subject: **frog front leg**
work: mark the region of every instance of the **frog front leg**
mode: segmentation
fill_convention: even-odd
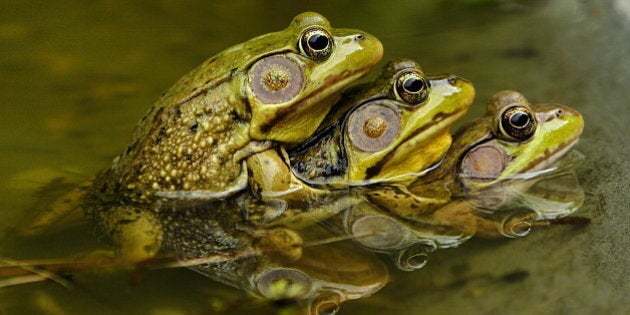
[[[136,262],[148,259],[154,257],[160,249],[163,241],[163,228],[155,212],[137,207],[129,206],[115,206],[103,211],[98,211],[95,218],[100,229],[113,243],[116,256],[123,261]]]
[[[332,191],[314,188],[301,181],[294,175],[289,167],[287,154],[280,148],[281,152],[271,149],[255,154],[247,158],[247,164],[249,176],[249,185],[253,197],[244,199],[240,203],[245,212],[247,221],[255,225],[282,225],[292,228],[299,228],[310,225],[336,214],[355,203],[351,195],[345,191]]]

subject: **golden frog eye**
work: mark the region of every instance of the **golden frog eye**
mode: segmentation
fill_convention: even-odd
[[[416,70],[408,70],[399,73],[395,81],[395,86],[394,90],[397,97],[400,100],[411,105],[417,105],[422,103],[427,99],[429,88],[429,86],[425,78],[422,73]]]
[[[536,118],[528,107],[516,104],[511,106],[504,110],[500,117],[499,128],[502,136],[507,140],[525,141],[531,138],[535,132],[537,124]]]
[[[251,90],[262,103],[269,104],[276,104],[286,102],[292,99],[302,91],[305,80],[304,72],[298,63],[292,59],[279,55],[264,58],[256,62],[252,67],[249,74],[249,85]]]
[[[388,105],[380,103],[370,103],[372,104],[362,106],[354,111],[349,118],[347,128],[347,133],[352,144],[364,152],[375,152],[381,150],[391,144],[394,139],[398,136],[401,123],[399,114],[395,109]]]
[[[324,29],[320,27],[313,27],[305,30],[302,34],[298,44],[301,51],[309,58],[319,61],[327,59],[331,55],[334,45],[334,41],[331,35]]]

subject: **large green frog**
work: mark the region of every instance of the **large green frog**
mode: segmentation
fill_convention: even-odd
[[[333,29],[325,18],[315,13],[305,13],[295,17],[287,29],[255,38],[230,48],[209,59],[180,80],[164,94],[142,119],[135,132],[133,143],[116,159],[111,167],[97,177],[84,202],[87,216],[97,223],[103,232],[119,244],[127,244],[128,250],[122,250],[130,256],[140,258],[152,255],[159,247],[161,234],[158,222],[154,218],[138,216],[139,208],[157,210],[160,204],[182,201],[204,201],[224,198],[243,190],[247,185],[246,158],[280,144],[299,143],[311,135],[338,98],[341,89],[367,72],[382,57],[382,46],[377,39],[361,31]],[[156,239],[150,246],[139,239]]]
[[[241,189],[239,179],[243,173],[242,161],[248,156],[271,147],[273,142],[298,143],[309,137],[327,114],[342,88],[367,72],[382,56],[382,46],[377,39],[361,31],[332,29],[325,18],[314,13],[305,13],[296,17],[287,29],[255,38],[230,48],[211,58],[181,79],[163,95],[141,121],[135,133],[133,142],[101,178],[98,189],[107,194],[123,195],[131,201],[140,202],[160,196],[176,198],[189,196],[224,195],[235,189]]]
[[[422,266],[423,248],[428,250],[457,246],[473,235],[488,237],[508,236],[513,237],[525,235],[531,221],[552,219],[570,214],[580,206],[584,196],[581,189],[571,190],[570,201],[558,208],[558,202],[547,208],[543,203],[529,204],[532,209],[513,209],[502,207],[508,201],[524,196],[523,192],[545,181],[549,183],[576,179],[574,175],[563,173],[561,169],[555,174],[558,163],[576,144],[582,131],[584,122],[582,116],[571,108],[556,104],[532,105],[519,93],[512,91],[503,91],[494,95],[489,101],[487,115],[472,122],[457,133],[453,144],[439,168],[409,185],[382,185],[365,191],[368,202],[360,204],[347,212],[343,223],[346,233],[357,237],[357,241],[364,246],[378,251],[393,252],[403,260],[400,266],[404,269]],[[548,201],[553,196],[545,196]]]
[[[441,160],[451,143],[450,128],[455,121],[464,116],[474,97],[474,87],[466,80],[453,75],[426,77],[417,63],[406,59],[390,61],[378,79],[344,93],[342,100],[327,117],[317,133],[309,140],[286,152],[279,154],[274,150],[251,156],[248,160],[251,175],[250,180],[253,193],[267,204],[245,204],[250,221],[275,225],[280,224],[299,226],[333,215],[361,199],[348,192],[348,188],[379,182],[407,182],[418,176]]]

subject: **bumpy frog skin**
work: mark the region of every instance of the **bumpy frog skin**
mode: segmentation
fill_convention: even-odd
[[[159,100],[141,121],[135,132],[133,142],[108,170],[97,177],[84,205],[88,217],[92,219],[116,242],[139,242],[127,253],[135,257],[150,255],[158,248],[161,233],[156,219],[149,215],[138,217],[135,208],[157,208],[159,204],[184,200],[210,200],[223,198],[243,190],[247,185],[246,158],[280,143],[298,143],[311,135],[335,102],[341,89],[367,72],[382,57],[382,46],[376,38],[360,31],[332,29],[325,18],[315,13],[305,13],[297,16],[286,30],[264,35],[232,47],[211,58],[180,80]],[[156,240],[150,245],[144,245],[140,238]]]
[[[414,236],[413,241],[429,244],[433,248],[457,246],[473,235],[488,237],[508,236],[512,237],[523,236],[529,230],[522,225],[528,220],[546,220],[568,215],[580,206],[584,196],[580,189],[573,197],[575,201],[566,203],[565,211],[559,214],[558,209],[530,209],[526,211],[496,211],[510,198],[514,198],[514,189],[525,190],[543,180],[548,180],[547,171],[554,171],[550,166],[568,153],[577,142],[582,131],[584,122],[580,114],[571,108],[556,104],[532,105],[519,93],[512,91],[503,91],[494,95],[489,102],[487,115],[469,124],[454,136],[455,140],[444,161],[438,169],[408,186],[386,186],[367,192],[369,202],[359,207],[363,217],[388,213],[387,220],[401,224],[395,227]],[[561,173],[548,175],[554,180],[573,180],[574,176]],[[357,219],[346,222],[346,231],[359,230],[365,232],[365,228],[353,226]],[[399,232],[395,239],[401,239]],[[376,246],[372,243],[365,246]]]
[[[327,113],[342,88],[367,72],[382,56],[382,46],[377,39],[360,31],[332,29],[326,19],[314,13],[305,13],[296,17],[287,29],[255,38],[230,48],[211,58],[180,80],[162,96],[141,121],[134,135],[134,141],[102,178],[101,190],[107,193],[124,195],[135,202],[153,198],[156,194],[173,198],[188,196],[184,192],[196,191],[208,193],[229,191],[234,187],[239,187],[243,159],[252,154],[269,148],[273,142],[298,143],[309,137]],[[316,50],[310,44],[322,50]]]
[[[474,98],[474,87],[466,80],[453,75],[426,77],[417,63],[410,60],[402,59],[390,62],[377,80],[350,91],[324,122],[329,125],[322,129],[312,138],[289,152],[292,170],[299,179],[311,185],[343,188],[377,182],[392,182],[408,180],[417,176],[442,158],[451,144],[450,126],[465,115]]]

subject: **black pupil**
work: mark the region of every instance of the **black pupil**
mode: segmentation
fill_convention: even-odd
[[[328,45],[329,44],[329,40],[327,36],[323,35],[324,34],[315,33],[308,38],[308,46],[315,50],[321,50],[325,49]]]
[[[409,92],[416,93],[420,91],[424,88],[424,82],[420,79],[416,77],[409,77],[403,82],[403,86],[405,90]]]
[[[526,126],[529,123],[530,119],[528,114],[521,111],[518,111],[511,115],[510,120],[511,125],[515,127],[521,128]]]

